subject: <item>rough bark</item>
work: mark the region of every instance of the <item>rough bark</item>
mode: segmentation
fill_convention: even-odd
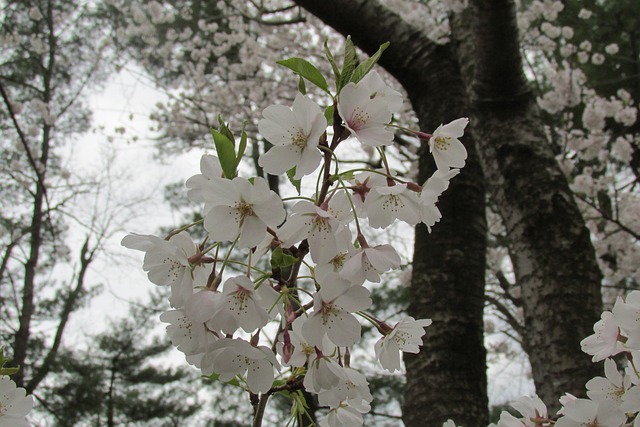
[[[443,216],[430,235],[424,225],[416,227],[411,293],[410,316],[432,318],[434,323],[428,330],[421,353],[417,356],[406,354],[407,384],[402,418],[407,426],[440,426],[449,418],[454,419],[458,425],[487,425],[487,404],[486,352],[483,343],[483,306],[486,239],[485,198],[484,180],[472,142],[472,135],[465,135],[465,141],[470,156],[464,170],[453,180],[449,189],[437,204]],[[431,103],[425,112],[418,110],[421,126],[432,130],[437,124],[454,119],[449,115],[461,110],[460,96],[443,103]],[[420,157],[420,176],[424,179],[433,172],[433,162],[427,149]],[[452,87],[444,84],[442,90]]]
[[[471,137],[467,135],[465,139],[470,156],[463,172],[453,180],[451,187],[438,205],[444,217],[430,235],[424,226],[417,226],[409,314],[415,317],[433,319],[434,323],[427,331],[424,346],[420,354],[406,357],[407,385],[403,409],[403,421],[407,427],[439,426],[450,417],[462,425],[485,425],[488,419],[487,406],[485,350],[483,344],[483,302],[486,235],[484,182]],[[371,54],[380,44],[388,40],[391,44],[380,62],[406,89],[423,129],[432,131],[440,124],[465,115],[464,92],[458,65],[449,47],[434,45],[418,30],[409,26],[395,13],[373,1],[324,1],[302,0],[296,2],[344,35],[350,34],[357,45]],[[435,169],[428,149],[423,149],[420,158],[420,180],[424,181]]]
[[[470,10],[456,19],[454,27],[462,71],[472,105],[472,123],[482,164],[491,194],[505,223],[517,282],[521,286],[525,322],[523,342],[530,359],[537,393],[553,410],[558,408],[557,397],[564,392],[584,394],[584,383],[599,370],[580,349],[579,341],[590,334],[601,310],[601,275],[587,229],[563,174],[546,139],[533,93],[529,90],[522,69],[514,4],[512,0],[470,0]]]

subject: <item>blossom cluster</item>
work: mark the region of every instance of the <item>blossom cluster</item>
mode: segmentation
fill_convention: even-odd
[[[549,415],[545,405],[538,396],[523,397],[512,403],[512,407],[521,414],[519,418],[503,410],[498,424],[489,427],[551,427],[607,426],[606,427],[640,426],[640,372],[637,367],[640,360],[640,291],[633,291],[624,299],[619,296],[611,311],[602,312],[601,319],[594,326],[594,333],[581,341],[581,349],[592,357],[593,362],[604,361],[604,377],[594,377],[586,383],[586,398],[578,398],[568,393],[560,398],[561,407],[556,416]],[[624,354],[625,366],[620,370],[613,356]],[[448,427],[456,427],[450,419],[444,426]]]
[[[460,139],[469,120],[463,118],[439,127],[431,134],[412,132],[428,144],[438,169],[425,183],[410,182],[396,175],[386,160],[384,148],[393,144],[392,115],[402,108],[402,95],[387,85],[375,70],[371,59],[362,76],[340,83],[328,109],[321,108],[310,96],[298,92],[292,106],[272,105],[265,109],[257,128],[273,146],[259,157],[258,163],[267,174],[288,176],[300,193],[300,179],[312,178],[318,181],[312,194],[281,198],[262,177],[245,178],[237,174],[246,142],[241,142],[236,155],[233,135],[223,122],[213,133],[218,155],[203,155],[199,173],[186,180],[188,198],[202,205],[202,223],[207,237],[195,243],[185,227],[164,239],[153,235],[130,234],[123,238],[122,245],[145,253],[143,266],[152,284],[171,287],[170,309],[160,316],[174,345],[205,375],[241,386],[253,395],[265,396],[284,389],[294,394],[302,388],[317,395],[321,406],[330,408],[321,426],[360,426],[372,400],[366,377],[351,366],[351,350],[361,339],[361,319],[373,324],[381,336],[373,348],[380,365],[391,372],[401,369],[401,352],[417,353],[430,320],[406,317],[391,325],[371,314],[370,282],[380,282],[384,273],[401,267],[401,257],[391,244],[370,245],[363,231],[365,221],[372,228],[385,229],[398,220],[414,226],[421,222],[431,228],[442,217],[435,203],[465,163],[467,153]],[[379,152],[384,168],[342,170],[338,147],[348,138]],[[330,94],[322,77],[308,71],[310,63],[299,73]],[[275,331],[275,339],[269,342],[265,337]],[[286,65],[294,69],[300,58]]]
[[[532,61],[532,72],[542,90],[538,98],[538,106],[553,119],[548,121],[550,141],[558,148],[557,158],[568,178],[590,230],[600,266],[608,285],[640,279],[640,249],[637,244],[640,227],[640,199],[638,198],[634,157],[640,145],[640,136],[636,130],[638,121],[638,104],[630,85],[620,81],[603,88],[596,74],[598,67],[603,74],[608,68],[624,75],[623,66],[636,55],[632,50],[625,49],[624,30],[612,31],[608,37],[598,37],[587,29],[603,24],[606,19],[606,8],[599,4],[590,4],[579,10],[577,20],[567,14],[575,13],[562,2],[555,0],[535,0],[519,12],[519,21],[524,47]],[[573,21],[573,27],[566,24]]]

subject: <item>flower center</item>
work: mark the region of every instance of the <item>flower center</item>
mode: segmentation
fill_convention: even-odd
[[[301,343],[302,349],[301,349],[303,353],[307,356],[309,356],[315,353],[315,347],[310,345],[306,343]]]
[[[179,279],[184,270],[184,266],[178,262],[171,258],[168,257],[164,259],[163,264],[168,264],[167,278],[174,281]]]
[[[396,213],[402,209],[404,208],[404,204],[401,199],[397,195],[391,194],[386,196],[386,198],[383,203],[383,209],[385,210],[389,210]]]
[[[327,232],[329,229],[329,218],[327,217],[321,216],[316,214],[313,220],[313,229],[314,229],[319,232],[323,232],[321,231]]]
[[[393,337],[394,341],[397,343],[399,348],[403,349],[405,345],[406,345],[409,338],[409,334],[405,333],[407,332],[397,330],[394,336]]]
[[[233,293],[233,299],[235,300],[235,304],[240,306],[237,308],[240,310],[244,310],[247,299],[249,299],[251,292],[249,290],[239,286],[238,290]]]
[[[243,220],[247,217],[255,215],[251,205],[243,201],[237,203],[236,208],[240,215],[242,221]]]
[[[352,115],[350,120],[348,122],[349,127],[353,130],[357,132],[359,130],[368,122],[370,117],[369,114],[364,111],[359,107],[356,107]]]
[[[347,254],[348,253],[341,253],[337,255],[329,262],[334,266],[336,270],[344,265]]]
[[[323,303],[322,310],[321,308],[321,313],[323,321],[323,325],[327,326],[327,323],[333,323],[333,319],[331,319],[332,316],[336,316],[338,313],[339,309],[331,302],[326,302],[328,303]]]
[[[435,145],[436,149],[441,150],[447,150],[447,149],[450,144],[451,137],[446,136],[440,136],[435,138]]]
[[[300,129],[298,128],[293,130],[289,130],[289,134],[291,142],[291,144],[301,149],[305,148],[305,147],[307,143],[308,136]]]

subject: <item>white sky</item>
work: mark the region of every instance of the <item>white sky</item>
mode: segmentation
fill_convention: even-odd
[[[92,333],[103,330],[107,325],[104,319],[125,316],[128,310],[127,300],[142,299],[153,287],[142,268],[143,253],[123,248],[119,243],[126,233],[155,234],[160,226],[175,226],[179,221],[163,201],[163,189],[166,184],[182,181],[199,172],[199,152],[191,152],[172,160],[170,164],[162,165],[153,158],[154,150],[152,123],[148,117],[157,102],[164,98],[163,94],[152,87],[136,69],[125,69],[110,78],[103,91],[92,96],[89,102],[94,114],[94,128],[104,127],[104,131],[86,135],[75,146],[70,164],[82,169],[89,170],[103,167],[109,150],[115,151],[115,158],[111,165],[117,178],[125,181],[117,184],[116,197],[129,200],[151,197],[152,202],[146,202],[130,217],[122,219],[122,229],[109,239],[106,246],[106,254],[101,253],[92,267],[88,280],[89,284],[100,283],[104,285],[104,292],[92,301],[89,307],[74,314],[72,323],[73,335],[69,339],[82,341],[84,333]],[[124,134],[115,133],[116,128],[126,128]],[[132,141],[132,136],[138,136],[138,141]],[[115,136],[110,142],[107,135]]]

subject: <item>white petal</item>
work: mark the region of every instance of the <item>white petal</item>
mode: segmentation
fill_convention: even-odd
[[[249,365],[247,375],[247,382],[251,391],[255,393],[265,393],[269,391],[273,383],[274,375],[273,367],[266,359],[260,359]]]
[[[302,155],[302,151],[299,147],[292,145],[288,145],[284,146],[272,146],[267,152],[262,154],[259,158],[259,165],[268,173],[274,175],[281,175],[298,164]]]
[[[226,206],[214,206],[204,219],[204,227],[210,234],[211,238],[215,241],[233,241],[237,236],[240,228],[241,214],[237,209]]]
[[[327,335],[332,342],[338,346],[342,347],[351,346],[360,340],[361,336],[361,326],[357,319],[354,316],[343,311],[340,311],[334,315],[329,315],[326,326],[326,331]]]

